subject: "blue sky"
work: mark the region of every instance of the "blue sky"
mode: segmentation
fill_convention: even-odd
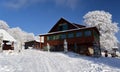
[[[10,27],[19,27],[25,31],[28,32],[32,32],[36,35],[40,35],[39,34],[48,32],[57,21],[62,17],[63,17],[69,21],[72,22],[82,24],[83,22],[83,17],[87,12],[97,10],[103,10],[109,12],[113,15],[113,22],[117,22],[120,23],[120,0],[0,0],[0,19],[6,21],[8,23]],[[119,41],[120,41],[120,32],[116,34],[116,35]],[[120,27],[120,24],[119,25]]]

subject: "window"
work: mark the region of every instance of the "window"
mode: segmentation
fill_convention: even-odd
[[[68,29],[68,25],[66,24],[60,24],[58,27],[58,31],[68,30],[66,29]]]
[[[91,36],[92,35],[90,30],[86,30],[88,31],[84,31],[86,32],[84,33],[86,37]]]
[[[53,40],[53,37],[51,36],[47,36],[47,40]]]
[[[58,39],[60,39],[60,35],[56,35],[55,37],[56,41]]]
[[[60,37],[61,39],[65,39],[66,38],[66,34],[61,34]]]
[[[54,34],[52,37],[52,40],[55,40],[56,38],[56,36]]]
[[[76,32],[76,37],[82,37],[82,32]]]
[[[60,39],[60,36],[58,35],[53,35],[51,36],[47,36],[47,40],[55,40]]]
[[[67,30],[68,29],[68,25],[66,24],[61,25],[63,26],[63,30]]]
[[[62,31],[63,29],[62,25],[61,27],[60,25],[58,28],[58,31]]]
[[[74,33],[68,33],[68,38],[73,38],[74,37]]]

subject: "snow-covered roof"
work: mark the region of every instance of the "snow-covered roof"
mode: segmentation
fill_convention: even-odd
[[[40,42],[40,40],[39,36],[35,36],[35,41]]]
[[[56,27],[57,26],[60,24],[65,24],[63,23],[68,24],[72,25],[72,27],[74,27],[78,29],[83,27],[87,27],[85,26],[74,23],[72,23],[63,18],[60,18],[57,22],[52,28],[53,29],[50,29],[49,33],[52,32],[54,32],[54,30]]]
[[[4,37],[3,38],[3,40],[8,41],[12,41],[16,42],[16,41],[9,33],[2,29],[0,29],[0,36]]]
[[[94,28],[96,27],[83,27],[85,28],[80,28],[67,30],[54,32],[42,34],[40,34],[40,36],[45,35],[53,34],[58,33],[66,32],[78,30],[83,29]]]

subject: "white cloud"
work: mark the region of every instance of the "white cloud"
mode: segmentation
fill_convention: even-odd
[[[27,2],[27,0],[16,0],[18,1],[13,0],[10,2],[6,3],[6,6],[13,8],[20,8],[24,6]]]
[[[4,2],[4,6],[11,8],[17,9],[21,8],[32,5],[33,4],[39,3],[44,1],[46,0],[9,0],[11,1],[6,1]]]
[[[67,0],[67,4],[70,8],[74,9],[76,6],[78,2],[78,0]]]
[[[15,9],[17,9],[30,6],[30,5],[38,3],[52,2],[53,2],[57,5],[67,7],[73,9],[75,8],[78,3],[78,0],[50,0],[52,1],[44,0],[8,0],[10,1],[7,0],[5,1],[4,2],[4,6]]]
[[[56,4],[57,5],[66,6],[72,9],[73,9],[77,6],[78,2],[78,0],[54,0]]]
[[[54,2],[58,5],[65,5],[63,4],[67,1],[65,0],[54,0]]]

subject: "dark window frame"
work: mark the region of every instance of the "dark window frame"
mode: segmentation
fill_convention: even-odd
[[[74,38],[74,33],[68,33],[68,38]]]
[[[82,37],[83,35],[84,34],[80,31],[78,32],[76,32],[76,37]]]
[[[92,31],[90,30],[86,30],[85,32],[84,30],[84,35],[85,37],[89,37],[92,36]]]

